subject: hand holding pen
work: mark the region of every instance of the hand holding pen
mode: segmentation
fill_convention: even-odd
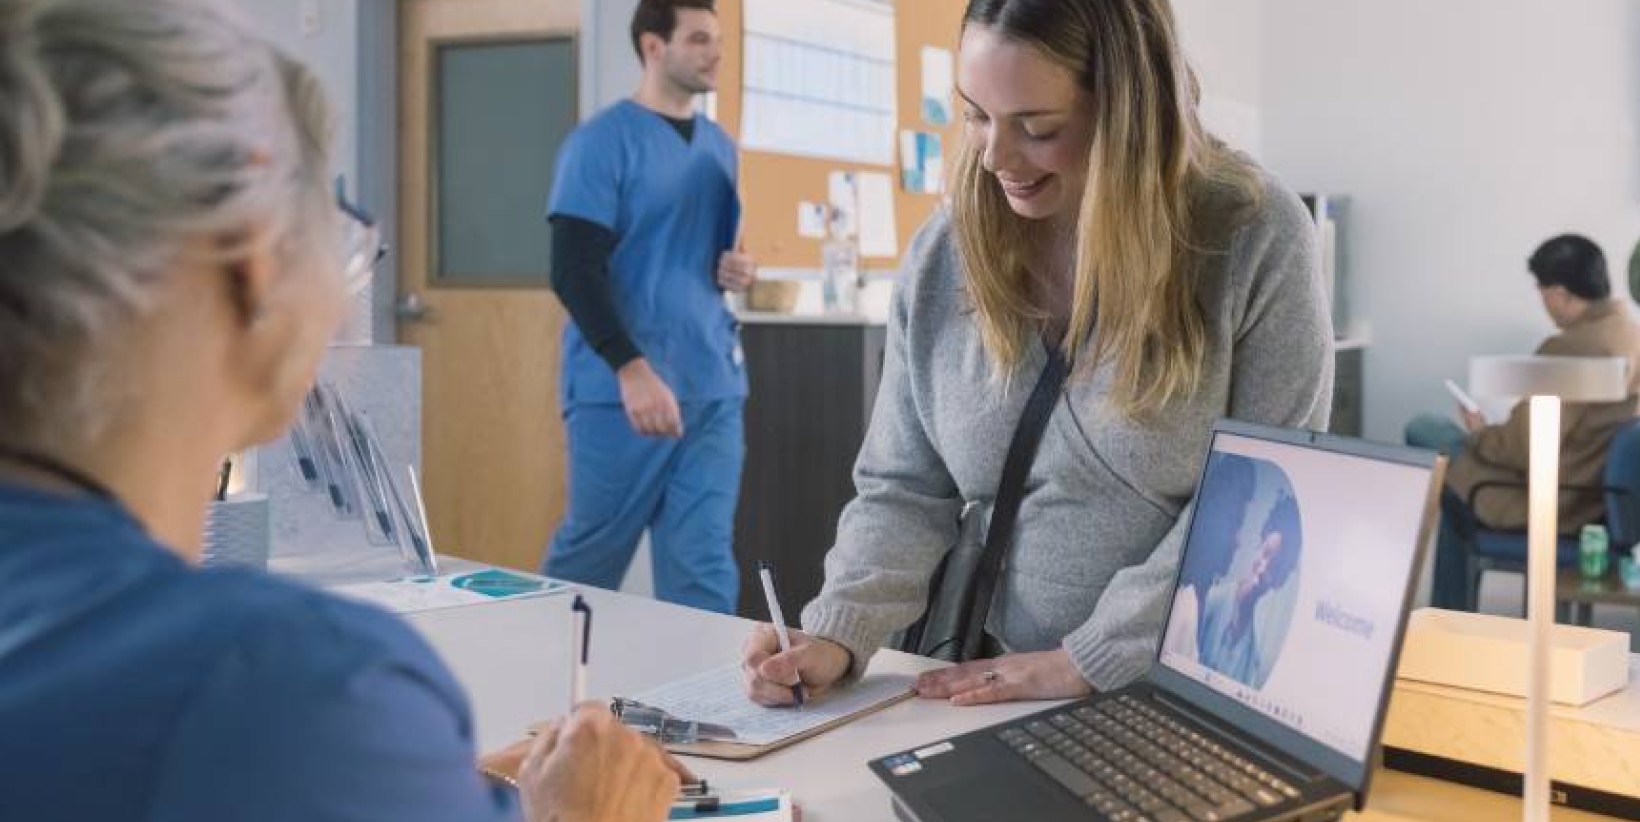
[[[775,590],[772,567],[760,561],[759,570],[772,623],[758,625],[743,646],[741,667],[744,692],[753,701],[764,706],[802,705],[804,700],[820,695],[843,679],[854,665],[853,656],[845,647],[831,640],[788,629]]]
[[[479,762],[480,772],[518,788],[526,820],[575,822],[664,819],[684,784],[700,782],[682,764],[649,740],[621,726],[605,706],[585,702],[568,716],[547,723],[536,737],[486,757]]]
[[[828,639],[811,636],[799,630],[787,630],[791,651],[781,651],[777,633],[773,624],[765,623],[756,626],[743,645],[741,665],[743,690],[747,697],[757,704],[772,707],[796,704],[791,684],[801,682],[806,700],[817,699],[839,684],[851,669],[854,659],[843,646]]]
[[[791,653],[792,647],[784,616],[777,595],[773,575],[773,567],[765,561],[758,561],[758,569],[769,614],[776,634],[780,649],[783,654]],[[796,705],[801,706],[806,701],[800,675],[791,686],[791,695]]]

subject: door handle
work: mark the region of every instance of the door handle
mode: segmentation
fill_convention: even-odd
[[[401,296],[396,303],[394,309],[395,316],[400,323],[428,323],[434,320],[436,313],[432,307],[416,293],[409,293]]]

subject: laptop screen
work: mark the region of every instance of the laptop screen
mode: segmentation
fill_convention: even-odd
[[[1356,762],[1364,762],[1370,752],[1392,660],[1430,489],[1432,468],[1222,431],[1216,432],[1198,490],[1160,656],[1160,664]]]

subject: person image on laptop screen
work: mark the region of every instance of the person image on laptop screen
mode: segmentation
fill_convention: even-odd
[[[1229,571],[1208,590],[1197,629],[1197,658],[1207,667],[1252,687],[1263,687],[1280,651],[1292,619],[1303,540],[1297,500],[1282,469],[1268,462],[1254,461],[1256,473],[1255,500],[1246,511],[1267,510],[1261,518],[1247,516],[1248,524],[1258,523],[1256,530],[1239,529],[1232,540],[1215,547],[1232,550]]]
[[[1237,454],[1211,453],[1205,471],[1204,487],[1210,486],[1216,492],[1200,496],[1195,500],[1193,517],[1195,538],[1201,547],[1182,561],[1173,606],[1174,619],[1169,623],[1164,646],[1176,653],[1199,660],[1198,641],[1203,601],[1214,584],[1226,575],[1235,553],[1235,540],[1240,531],[1255,488],[1255,463],[1250,459]]]
[[[1251,687],[1263,687],[1284,643],[1295,605],[1303,535],[1298,501],[1286,472],[1272,462],[1231,453],[1212,453],[1202,480],[1188,556],[1183,560],[1164,648]]]

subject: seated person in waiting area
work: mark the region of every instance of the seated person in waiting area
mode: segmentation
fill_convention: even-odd
[[[1544,356],[1621,357],[1628,359],[1628,396],[1619,402],[1567,404],[1562,410],[1560,480],[1563,485],[1600,486],[1609,444],[1617,428],[1635,417],[1640,389],[1640,330],[1626,302],[1613,298],[1605,258],[1598,246],[1585,237],[1569,234],[1554,237],[1541,245],[1527,262],[1546,312],[1559,330],[1540,345],[1535,353]],[[1503,422],[1489,425],[1482,415],[1460,407],[1461,427],[1449,419],[1425,415],[1415,419],[1406,427],[1406,441],[1412,445],[1446,451],[1453,458],[1442,497],[1442,521],[1438,538],[1432,601],[1436,607],[1471,610],[1475,607],[1472,581],[1466,578],[1466,551],[1476,528],[1525,529],[1529,417],[1528,402],[1522,399]],[[1605,511],[1601,493],[1562,493],[1559,521],[1563,533],[1574,533],[1585,524],[1601,521]],[[1488,487],[1477,492],[1472,510],[1467,500],[1478,485],[1490,482],[1511,483],[1514,487]]]
[[[232,14],[208,0],[0,0],[0,817],[18,822],[184,820],[653,822],[665,818],[680,781],[675,762],[593,705],[475,768],[473,715],[453,676],[409,627],[386,613],[255,572],[196,569],[212,476],[223,455],[279,434],[301,401],[346,305],[346,286],[367,276],[379,246],[369,230],[346,223],[328,186],[327,111],[313,76],[243,29]]]

